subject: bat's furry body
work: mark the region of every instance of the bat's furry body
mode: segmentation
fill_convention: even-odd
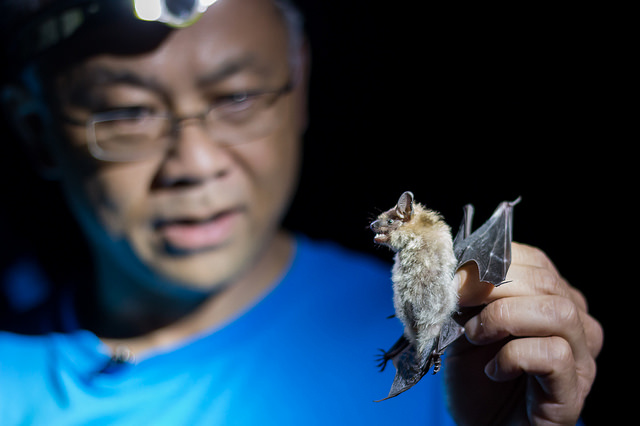
[[[520,200],[501,203],[488,221],[471,234],[472,205],[465,206],[464,217],[456,238],[452,241],[450,230],[439,214],[413,202],[413,193],[404,192],[395,207],[383,213],[370,226],[375,233],[374,242],[388,246],[396,252],[392,276],[396,316],[403,322],[405,329],[401,338],[379,358],[381,370],[385,368],[387,361],[392,361],[396,371],[393,383],[386,399],[394,397],[415,385],[433,367],[433,374],[440,370],[441,358],[446,348],[464,333],[464,329],[453,316],[457,309],[457,289],[453,279],[456,268],[474,260],[478,267],[480,280],[492,283],[496,286],[503,284],[511,261],[512,209]]]
[[[396,316],[401,320],[405,327],[405,335],[414,345],[420,354],[432,350],[435,338],[439,335],[442,324],[448,320],[457,309],[457,289],[454,284],[453,278],[458,262],[454,254],[452,238],[450,229],[439,214],[413,202],[413,194],[408,192],[403,194],[396,207],[381,214],[371,226],[376,233],[376,242],[386,245],[396,252],[392,275]]]

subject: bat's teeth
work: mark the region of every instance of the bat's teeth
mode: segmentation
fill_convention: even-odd
[[[377,233],[374,237],[374,241],[377,243],[381,243],[381,244],[386,242],[388,237],[387,236],[386,234],[381,233]]]

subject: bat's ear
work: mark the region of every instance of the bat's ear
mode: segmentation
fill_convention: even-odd
[[[397,213],[401,218],[404,222],[411,220],[413,213],[413,202],[414,196],[412,192],[406,190],[400,197],[397,204],[396,209]]]

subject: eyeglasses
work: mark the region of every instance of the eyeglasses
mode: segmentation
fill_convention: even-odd
[[[278,89],[270,91],[237,92],[218,99],[204,113],[191,116],[177,117],[168,112],[157,113],[144,107],[132,107],[94,114],[88,121],[77,121],[68,117],[62,117],[65,121],[77,125],[86,125],[88,149],[95,158],[103,161],[124,162],[139,161],[159,153],[168,151],[176,140],[182,122],[186,120],[196,120],[201,121],[207,134],[220,145],[234,145],[255,140],[274,132],[278,122],[272,107],[280,97],[293,89],[293,84],[290,79],[286,84]]]

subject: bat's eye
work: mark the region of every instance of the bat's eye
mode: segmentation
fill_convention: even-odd
[[[388,225],[392,225],[394,222],[394,220],[392,219],[388,219],[387,222]]]

